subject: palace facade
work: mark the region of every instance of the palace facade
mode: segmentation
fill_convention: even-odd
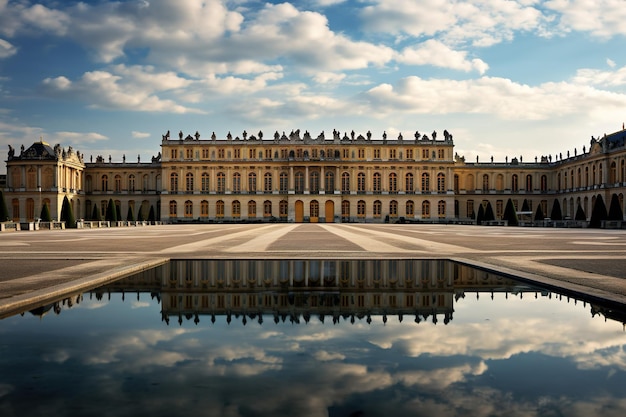
[[[53,219],[59,219],[63,200],[67,196],[77,218],[92,219],[95,205],[103,216],[110,201],[114,202],[122,219],[147,219],[154,212],[154,219],[168,223],[187,222],[394,222],[400,220],[430,222],[473,222],[480,205],[491,205],[496,219],[502,218],[507,201],[511,199],[518,212],[532,217],[539,205],[547,217],[557,201],[563,217],[573,219],[579,207],[589,221],[594,203],[600,195],[607,206],[616,197],[623,212],[626,183],[626,129],[600,138],[592,138],[589,147],[565,156],[544,157],[526,163],[516,158],[502,162],[471,162],[454,153],[453,136],[444,130],[442,139],[435,131],[430,136],[416,132],[412,138],[373,138],[369,131],[365,135],[351,133],[312,137],[308,132],[275,133],[272,139],[264,139],[262,133],[233,137],[230,133],[224,138],[201,139],[199,133],[173,138],[168,133],[162,137],[161,152],[149,162],[131,161],[114,162],[100,156],[87,162],[79,151],[39,141],[17,152],[10,146],[4,195],[11,220],[25,222],[37,219],[44,204],[48,205]]]

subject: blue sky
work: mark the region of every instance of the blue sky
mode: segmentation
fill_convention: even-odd
[[[378,139],[385,130],[391,138],[448,129],[454,136],[456,151],[470,160],[522,156],[526,162],[539,156],[588,148],[590,137],[620,130],[626,118],[626,3],[622,0],[481,0],[465,1],[443,0],[309,0],[288,2],[203,0],[55,1],[0,0],[0,158],[6,159],[7,144],[28,146],[41,137],[51,144],[71,145],[88,156],[103,155],[121,161],[123,153],[133,161],[138,153],[145,162],[160,150],[161,135],[167,131],[218,135],[264,132],[267,138],[275,131],[308,130],[313,135],[333,131],[365,133],[369,130]]]

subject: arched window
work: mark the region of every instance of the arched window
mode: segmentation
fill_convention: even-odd
[[[210,178],[208,173],[204,172],[201,176],[201,184],[202,192],[204,193],[208,193],[210,189]]]
[[[519,190],[518,176],[515,174],[513,174],[511,180],[511,186],[512,192],[518,192]]]
[[[233,193],[237,194],[241,193],[241,175],[238,171],[233,174],[232,185],[232,189]]]
[[[193,204],[190,200],[186,200],[188,201],[185,201],[184,208],[185,212],[184,213],[184,217],[193,217]]]
[[[446,203],[444,200],[440,200],[438,203],[438,217],[441,218],[445,218],[446,214]]]
[[[325,174],[325,193],[331,194],[334,193],[335,189],[335,178],[334,173],[330,171],[326,171]]]
[[[106,175],[102,175],[101,180],[101,190],[104,192],[108,191],[108,176]]]
[[[365,201],[361,200],[359,200],[357,204],[357,217],[360,218],[365,218],[366,212],[366,205]]]
[[[248,216],[249,218],[253,218],[256,217],[256,203],[254,200],[250,200],[248,203]]]
[[[527,176],[526,174],[526,191],[528,192],[532,192],[533,190],[533,179],[532,175],[528,174]]]
[[[135,192],[136,187],[135,182],[135,175],[131,174],[130,174],[128,178],[128,188],[130,192]]]
[[[302,194],[304,191],[304,174],[301,172],[296,172],[295,177],[295,193],[298,194]]]
[[[121,191],[121,189],[122,179],[120,175],[115,175],[114,180],[114,190],[116,193],[120,193]]]
[[[541,191],[543,192],[547,192],[548,188],[547,181],[547,177],[546,175],[542,175],[541,178]]]
[[[232,217],[235,218],[239,218],[241,214],[241,205],[239,201],[237,200],[236,200],[232,202]]]
[[[484,174],[483,176],[482,183],[482,188],[483,192],[488,192],[490,188],[489,187],[489,178],[488,174]]]
[[[373,175],[373,179],[372,190],[374,193],[380,193],[381,191],[381,174],[377,172],[376,171]]]
[[[287,173],[285,172],[281,172],[279,178],[279,182],[280,192],[282,193],[286,193],[288,192],[289,182],[289,178]]]
[[[391,193],[396,193],[397,191],[397,174],[392,172],[392,173],[389,174],[389,179],[388,177],[389,183],[389,187],[388,191]]]
[[[350,192],[350,174],[347,172],[343,172],[342,175],[342,182],[341,189],[342,193],[347,194]]]
[[[366,190],[366,177],[364,173],[363,172],[359,172],[357,176],[357,192],[360,193],[364,193]]]
[[[581,187],[582,185],[582,181],[581,183],[582,177],[582,172],[580,166],[577,170],[576,177],[576,182],[575,187]]]
[[[405,192],[408,193],[413,193],[414,191],[414,177],[412,173],[407,173],[405,177]]]
[[[319,173],[318,171],[314,171],[310,172],[310,180],[309,189],[310,193],[315,194],[319,193],[320,182]]]
[[[200,212],[200,216],[203,217],[208,217],[209,213],[209,204],[207,200],[202,200],[200,204],[200,208],[201,208]]]
[[[615,162],[612,162],[610,168],[610,176],[609,183],[612,184],[616,183],[617,181],[617,166]]]
[[[226,177],[224,173],[225,172],[218,172],[217,175],[217,193],[223,194],[225,191],[225,185]]]
[[[281,219],[286,219],[288,216],[288,202],[285,200],[281,200],[279,204],[279,215]]]
[[[271,193],[272,191],[272,174],[269,172],[268,172],[264,174],[264,192],[267,193]]]
[[[414,202],[410,200],[406,202],[405,209],[405,215],[408,217],[414,217]]]
[[[249,173],[248,176],[248,192],[253,193],[255,193],[257,190],[257,177],[255,173]]]
[[[380,218],[382,214],[382,204],[380,200],[375,200],[373,204],[373,217],[376,218]]]
[[[177,217],[177,203],[175,200],[171,200],[169,203],[169,217]]]
[[[194,180],[193,173],[190,172],[186,174],[186,192],[193,192],[194,188]]]
[[[584,187],[589,187],[589,167],[587,166],[585,167],[584,180]]]
[[[342,203],[341,208],[342,206],[342,219],[345,220],[349,220],[350,216],[350,202],[347,200],[343,200]]]
[[[176,173],[171,173],[170,178],[170,190],[173,194],[174,193],[178,192],[178,174]]]
[[[398,217],[398,203],[396,200],[392,200],[389,204],[389,213],[390,217]]]
[[[144,192],[149,190],[149,178],[148,174],[144,174],[142,178],[142,189]]]
[[[422,218],[426,219],[430,218],[430,204],[428,200],[422,202]]]
[[[216,203],[216,217],[218,218],[222,218],[224,217],[225,205],[224,201],[220,200],[219,199]]]
[[[422,185],[422,191],[423,193],[427,193],[430,192],[430,177],[428,173],[422,173],[421,179]]]
[[[437,176],[437,190],[439,193],[443,193],[446,192],[446,181],[445,174],[443,173],[439,173]]]
[[[264,206],[263,215],[263,216],[267,218],[272,216],[272,205],[271,201],[267,200],[264,202],[263,208]]]

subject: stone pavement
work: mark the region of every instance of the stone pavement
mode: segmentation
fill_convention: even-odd
[[[133,272],[149,268],[172,259],[238,259],[271,258],[275,259],[342,258],[440,258],[453,259],[494,271],[512,275],[571,291],[626,305],[626,230],[483,227],[457,225],[335,224],[224,224],[220,225],[170,225],[126,228],[12,232],[0,234],[0,318],[8,311],[29,306],[54,295],[89,289]]]

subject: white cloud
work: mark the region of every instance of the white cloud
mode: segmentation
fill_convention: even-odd
[[[0,38],[0,59],[5,58],[7,58],[17,53],[17,48],[7,41],[3,39]]]
[[[346,74],[330,72],[326,72],[322,72],[316,73],[313,79],[316,83],[321,84],[335,84],[340,82],[346,78]]]
[[[568,32],[573,30],[586,32],[590,32],[592,35],[605,38],[617,35],[622,35],[626,34],[626,27],[623,22],[626,21],[626,8],[623,0],[597,0],[593,1],[583,0],[551,0],[543,4],[544,8],[560,13],[558,25],[564,30]]]
[[[85,133],[79,132],[61,131],[59,132],[53,132],[47,140],[49,142],[67,144],[65,143],[76,144],[92,143],[110,139],[104,135],[94,132],[89,132]]]
[[[131,135],[133,138],[146,138],[150,137],[150,133],[143,132],[137,131],[133,131],[132,130]]]
[[[615,87],[626,86],[626,65],[614,71],[605,71],[594,69],[579,69],[572,80],[575,84],[594,86],[599,86],[608,88]],[[612,68],[616,65],[613,62],[613,65],[608,64]]]
[[[463,51],[455,51],[441,42],[433,39],[430,39],[420,44],[406,48],[400,52],[396,58],[396,62],[412,65],[428,65],[459,70],[467,72],[474,71],[484,74],[489,66],[483,61],[479,59],[467,60],[467,52]]]
[[[615,61],[614,61],[611,59],[607,58],[606,62],[609,67],[614,68],[616,65]]]

